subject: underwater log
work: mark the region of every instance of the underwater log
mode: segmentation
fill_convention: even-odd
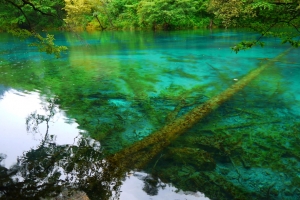
[[[241,90],[254,79],[263,71],[268,67],[272,66],[276,62],[281,58],[287,54],[292,48],[290,48],[277,56],[273,59],[269,59],[266,63],[251,71],[246,75],[224,91],[208,100],[208,101],[196,107],[189,112],[158,130],[141,140],[136,142],[130,146],[126,148],[107,158],[108,162],[121,162],[124,167],[139,168],[143,167],[146,164],[175,139],[182,134],[192,127],[198,122],[217,108],[223,103],[232,97],[236,93]]]

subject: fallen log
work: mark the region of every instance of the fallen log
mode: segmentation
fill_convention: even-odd
[[[223,103],[229,99],[236,93],[241,90],[249,83],[254,79],[263,71],[268,67],[272,66],[276,62],[288,53],[292,48],[290,48],[273,59],[266,60],[267,63],[263,64],[259,67],[253,70],[230,87],[218,95],[215,96],[206,102],[196,107],[192,110],[183,116],[166,125],[159,130],[151,134],[143,139],[107,158],[108,161],[114,163],[121,162],[123,166],[134,168],[141,168],[153,158],[162,150],[172,141],[192,127],[201,120],[217,108]]]

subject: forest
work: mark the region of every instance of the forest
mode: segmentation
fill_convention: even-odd
[[[283,43],[288,43],[295,47],[299,46],[299,41],[297,40],[299,36],[300,14],[300,2],[297,0],[63,0],[0,0],[0,26],[1,31],[8,32],[22,39],[32,37],[37,40],[31,46],[36,46],[42,51],[59,56],[60,52],[66,50],[66,47],[54,45],[54,36],[47,34],[40,34],[41,31],[62,30],[70,31],[95,30],[103,31],[108,30],[168,30],[210,28],[248,28],[262,35],[254,41],[243,41],[231,48],[236,52],[250,48],[255,45],[265,45],[260,41],[261,37],[268,36],[280,38]]]

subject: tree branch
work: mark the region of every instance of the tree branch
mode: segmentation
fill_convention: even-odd
[[[32,25],[31,25],[30,21],[22,9],[22,8],[24,5],[25,4],[21,5],[18,5],[15,3],[9,0],[4,0],[9,3],[15,7],[19,10],[20,10],[20,11],[25,18],[27,23],[28,23],[28,24],[30,28],[31,29],[32,29]]]
[[[33,8],[32,9],[44,15],[50,16],[54,17],[52,16],[56,16],[50,13],[46,13],[41,10],[37,8],[36,7],[34,4],[27,0],[22,0],[23,4],[22,6],[29,5]]]

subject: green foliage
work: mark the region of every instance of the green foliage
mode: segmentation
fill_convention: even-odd
[[[273,4],[269,2],[259,1],[257,1],[255,2],[251,4],[250,4],[248,8],[253,9],[266,10],[264,9],[273,10],[274,8],[274,4]]]
[[[195,24],[193,20],[197,14],[198,11],[201,10],[201,2],[193,0],[167,0],[169,1],[161,0],[155,0],[153,1],[143,0],[139,2],[137,13],[139,19],[139,23],[143,26],[151,27],[154,29],[160,25],[164,29],[172,29],[182,27],[193,27]]]
[[[228,0],[230,1],[224,0],[210,0],[208,4],[208,11],[212,13],[217,17],[215,18],[221,19],[222,23],[225,28],[227,28],[231,26],[237,26],[237,21],[240,17],[242,8],[243,8],[244,2],[239,0],[238,1],[234,0]]]
[[[266,44],[263,42],[258,41],[254,40],[255,41],[243,41],[239,43],[233,47],[231,47],[232,50],[237,53],[241,50],[245,50],[249,49],[258,44],[262,47]]]
[[[13,29],[8,29],[7,31],[13,35],[21,39],[26,39],[31,36],[32,36],[32,33],[29,31],[25,29],[15,28]]]
[[[23,0],[1,0],[0,7],[1,13],[0,11],[0,16],[1,22],[0,20],[1,29],[4,30],[13,28],[17,27],[22,28],[33,31],[34,30],[39,30],[47,28],[53,28],[58,27],[62,25],[62,18],[64,14],[61,10],[64,6],[64,2],[60,0],[50,1],[52,0],[46,0],[42,1],[34,0],[29,1]]]
[[[92,12],[91,7],[91,5],[89,1],[87,2],[83,0],[75,0],[73,1],[69,0],[65,0],[65,6],[63,9],[67,12],[66,17],[64,20],[67,24],[68,26],[72,28],[72,26],[79,26],[82,24],[86,24],[86,17],[84,16],[88,16]]]
[[[227,1],[223,0],[210,0],[209,2],[208,11],[214,14],[217,19],[221,20],[224,27],[247,27],[262,35],[256,39],[258,40],[252,41],[242,42],[231,48],[236,52],[250,48],[258,44],[262,46],[264,45],[259,40],[265,36],[281,38],[282,43],[288,43],[295,47],[299,47],[299,39],[298,41],[299,33],[300,17],[299,2],[291,0],[284,1],[266,0],[253,1],[245,0],[231,0]]]
[[[45,0],[41,1],[35,0],[28,1],[24,0],[0,0],[0,29],[22,39],[35,38],[36,42],[32,43],[31,46],[37,46],[39,50],[50,54],[54,54],[58,58],[60,53],[68,48],[61,46],[56,46],[53,41],[54,41],[54,36],[48,35],[44,38],[36,32],[47,29],[51,29],[60,27],[63,23],[62,18],[64,14],[61,10],[64,6],[64,2],[60,0]]]
[[[207,19],[206,4],[203,3],[206,1],[190,0],[156,0],[152,1],[146,0],[131,0],[127,1],[123,0],[121,1],[117,0],[107,1],[103,0],[99,1],[91,0],[77,0],[75,1],[65,0],[66,4],[65,10],[67,11],[67,18],[64,20],[68,23],[76,22],[80,26],[85,26],[81,19],[85,16],[93,16],[98,22],[101,29],[119,29],[135,27],[136,28],[170,29],[181,28],[188,28],[198,26],[207,26],[209,22]]]
[[[65,46],[58,46],[54,44],[54,35],[47,34],[45,38],[44,38],[40,35],[39,34],[35,34],[34,37],[38,39],[38,42],[32,43],[31,42],[30,46],[36,46],[41,52],[45,52],[48,54],[53,54],[58,58],[60,57],[60,53],[67,50],[67,47]]]

